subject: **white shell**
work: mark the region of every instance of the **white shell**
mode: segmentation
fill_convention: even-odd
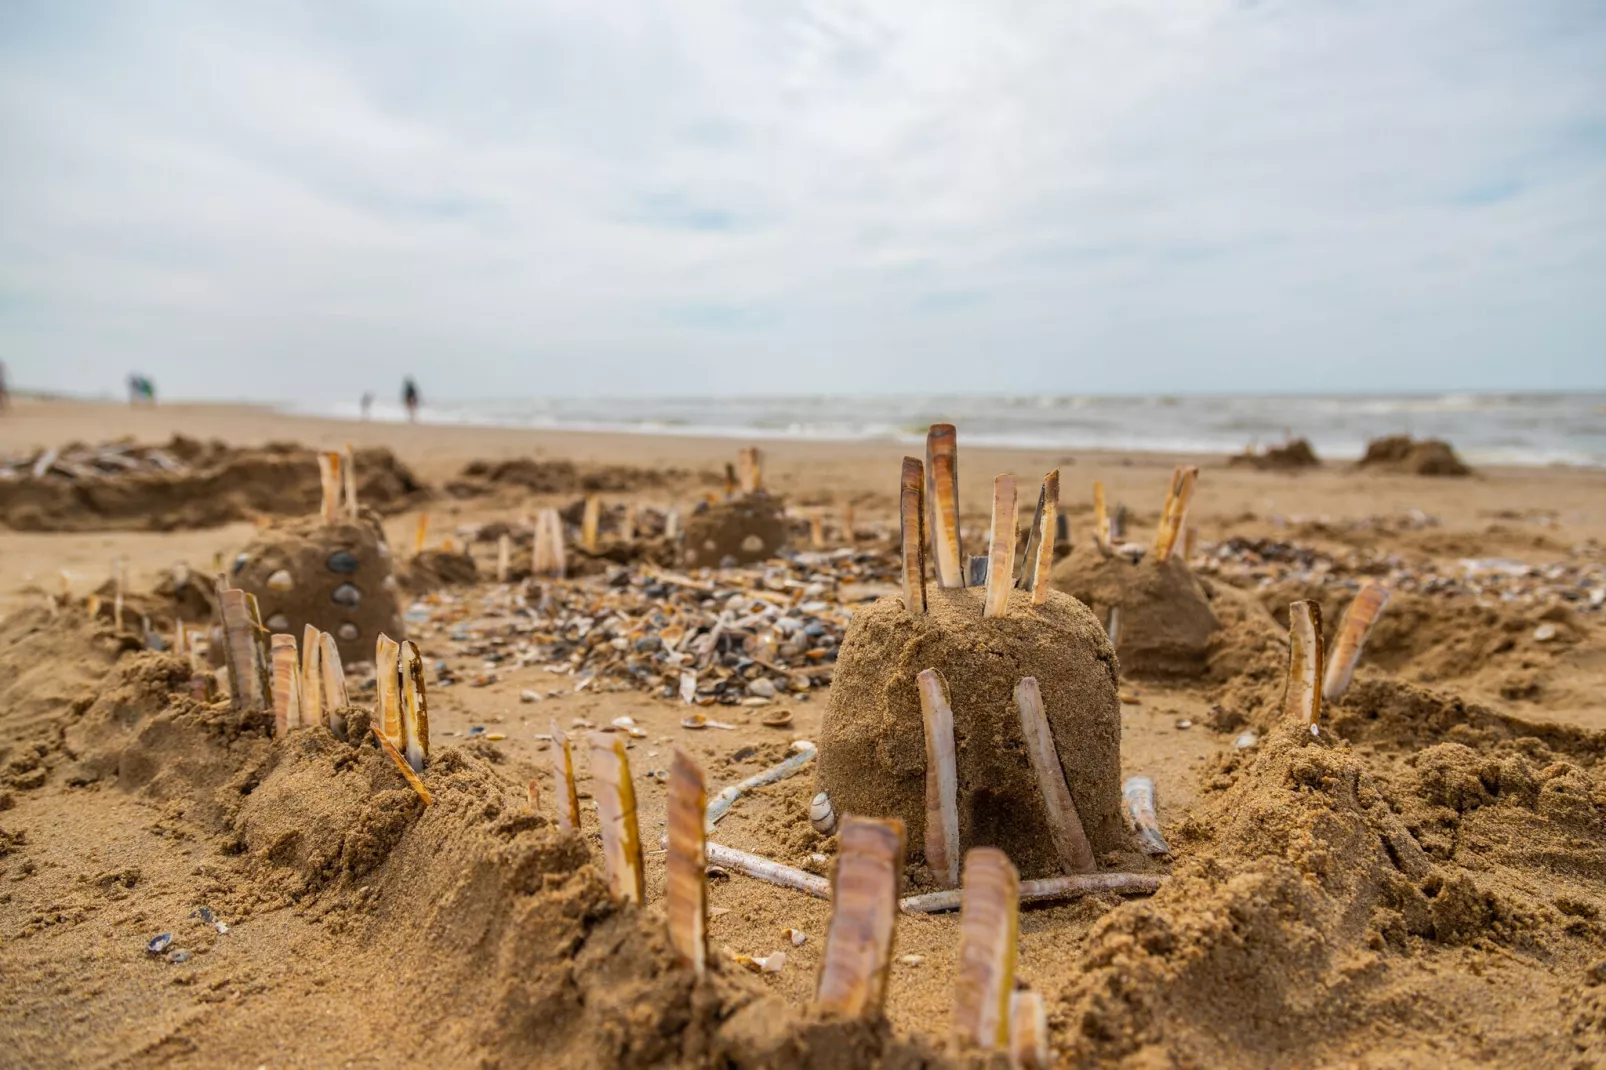
[[[270,589],[283,592],[291,590],[294,586],[294,581],[290,572],[285,569],[280,569],[269,575],[266,580],[266,584]]]
[[[828,836],[835,833],[837,825],[837,817],[827,793],[822,791],[813,798],[810,807],[810,824],[820,834]]]

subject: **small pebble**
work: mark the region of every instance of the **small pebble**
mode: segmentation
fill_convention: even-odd
[[[1553,640],[1558,634],[1555,625],[1550,623],[1543,623],[1536,628],[1532,638],[1539,642],[1547,642]]]
[[[1193,724],[1191,720],[1184,718],[1182,719],[1178,719],[1175,723],[1175,727],[1180,730],[1185,730],[1191,728]]]
[[[537,691],[525,689],[520,691],[519,698],[522,703],[531,703],[541,701],[543,696]]]
[[[190,951],[185,950],[175,950],[168,954],[167,959],[170,963],[181,964],[190,960],[192,956]]]
[[[1239,750],[1253,748],[1259,741],[1258,733],[1251,729],[1244,731],[1237,736],[1234,741],[1234,747]]]

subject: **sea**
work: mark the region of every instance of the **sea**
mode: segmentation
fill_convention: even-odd
[[[1089,449],[1217,454],[1282,443],[1289,436],[1307,438],[1323,459],[1342,460],[1360,457],[1369,439],[1394,434],[1445,439],[1471,464],[1606,466],[1606,393],[1447,393],[1443,394],[1054,396],[911,396],[605,397],[505,399],[425,403],[419,418],[430,423],[602,431],[633,434],[714,436],[756,441],[781,439],[921,442],[930,422],[950,422],[958,426],[961,443],[1070,451]],[[375,402],[370,418],[394,422],[406,418],[400,404]],[[352,418],[360,415],[357,403],[314,409],[320,414]]]

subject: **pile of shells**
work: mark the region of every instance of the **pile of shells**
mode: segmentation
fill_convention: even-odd
[[[113,442],[96,445],[74,444],[61,450],[45,449],[31,454],[0,457],[0,481],[55,478],[76,481],[140,471],[181,471],[184,466],[162,448],[151,446],[138,446],[128,442]]]
[[[898,564],[894,555],[845,549],[824,553],[799,553],[749,568],[681,574],[645,565],[620,566],[584,581],[545,580],[520,588],[503,585],[452,594],[437,594],[414,604],[407,614],[410,634],[435,635],[434,648],[482,661],[482,671],[468,683],[490,683],[503,666],[540,665],[574,679],[574,690],[638,690],[701,705],[765,705],[788,694],[803,695],[829,682],[851,604],[891,592]]]
[[[1234,538],[1218,543],[1203,543],[1193,563],[1194,571],[1246,587],[1265,587],[1288,580],[1353,587],[1363,579],[1377,579],[1391,590],[1423,594],[1466,597],[1512,605],[1539,605],[1563,602],[1583,611],[1600,611],[1606,603],[1606,563],[1578,554],[1565,561],[1537,564],[1499,558],[1458,559],[1451,570],[1432,562],[1407,562],[1401,555],[1368,548],[1353,549],[1337,555],[1296,543],[1265,539]]]

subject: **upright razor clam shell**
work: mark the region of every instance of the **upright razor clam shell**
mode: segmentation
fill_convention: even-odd
[[[428,714],[423,660],[417,644],[409,640],[400,643],[399,658],[402,728],[405,756],[415,772],[422,772],[430,750]]]
[[[927,864],[942,887],[953,887],[958,883],[960,856],[959,829],[957,803],[957,769],[952,710],[940,677],[935,669],[928,668],[917,675],[924,729],[926,764],[925,798],[926,802],[924,847]]]
[[[429,513],[421,512],[418,518],[415,530],[415,535],[413,551],[414,557],[422,552],[426,545],[429,523]]]
[[[1051,576],[1053,561],[1054,538],[1059,516],[1059,470],[1055,469],[1046,475],[1041,483],[1039,499],[1029,532],[1020,575],[1020,587],[1033,593],[1032,604],[1041,604],[1046,600],[1052,585]]]
[[[405,744],[402,723],[400,688],[400,645],[382,633],[376,638],[376,703],[373,725],[399,752]]]
[[[965,856],[958,967],[954,990],[954,1035],[960,1050],[994,1051],[1006,1046],[1009,1034],[1009,1003],[1014,984],[1018,936],[1019,874],[1003,851],[992,847],[972,848]]]
[[[1064,870],[1068,874],[1091,872],[1096,868],[1096,863],[1063,771],[1049,727],[1037,679],[1023,676],[1015,690],[1015,698],[1029,760],[1041,793],[1054,844]]]
[[[839,850],[832,887],[832,908],[814,1003],[821,1011],[867,1019],[880,1013],[884,1005],[898,906],[899,883],[903,867],[905,834],[903,823],[896,819],[875,819],[850,815],[843,819],[839,839]]]
[[[349,704],[349,696],[344,672],[335,636],[324,631],[318,638],[322,649],[319,664],[322,681],[321,693],[324,704],[323,716],[331,732],[343,739],[346,735],[345,718],[338,712]]]
[[[580,826],[580,817],[572,748],[567,736],[557,726],[553,720],[550,725],[550,734],[552,738],[555,791],[556,822],[560,832],[577,832]]]
[[[931,426],[927,441],[927,522],[930,526],[929,540],[935,573],[939,586],[947,589],[966,585],[959,539],[957,486],[957,451],[956,432],[952,425],[940,424]]]
[[[1162,541],[1157,543],[1157,561],[1164,562],[1169,560],[1185,525],[1187,513],[1199,471],[1197,467],[1180,468],[1181,475],[1177,479],[1175,494],[1169,504],[1169,515],[1165,523]]]
[[[354,461],[354,450],[349,442],[344,449],[342,457],[342,477],[344,489],[344,502],[346,515],[351,520],[356,520],[359,515],[359,503]]]
[[[219,592],[219,604],[225,635],[224,646],[231,693],[231,706],[237,712],[263,708],[264,696],[260,688],[256,664],[256,646],[255,625],[251,617],[247,592],[238,588],[227,588]]]
[[[512,540],[508,533],[504,532],[500,535],[498,542],[498,553],[496,570],[497,582],[502,583],[507,582],[511,561]]]
[[[697,977],[705,975],[707,959],[707,858],[705,825],[706,785],[703,772],[684,749],[677,747],[670,767],[666,807],[668,834],[665,889],[665,908],[671,947],[681,959],[692,967]]]
[[[592,494],[585,499],[582,521],[581,543],[586,552],[592,554],[597,553],[599,548],[599,532],[601,503],[599,496]]]
[[[323,694],[323,675],[321,669],[322,647],[320,630],[309,624],[304,626],[301,648],[301,690],[302,724],[323,724],[326,705]]]
[[[588,735],[591,768],[603,843],[603,854],[610,891],[618,899],[639,904],[645,901],[644,868],[635,795],[627,757],[625,740],[616,733],[597,733]]]
[[[274,634],[271,638],[271,646],[274,678],[273,697],[276,737],[283,738],[292,729],[300,726],[301,720],[300,699],[300,681],[301,669],[295,636],[286,634]]]
[[[1095,543],[1100,550],[1108,552],[1112,544],[1112,535],[1110,519],[1106,509],[1105,491],[1102,482],[1095,480],[1093,484],[1094,534]]]
[[[321,516],[324,523],[331,524],[338,522],[340,514],[341,480],[340,476],[341,456],[337,451],[318,451],[317,458],[320,475],[321,497]]]
[[[924,477],[922,461],[914,458],[905,457],[902,466],[900,496],[901,563],[903,592],[906,608],[913,615],[925,614],[927,608],[925,586]]]
[[[1374,582],[1368,582],[1357,594],[1348,607],[1342,621],[1332,655],[1327,664],[1323,684],[1323,696],[1326,702],[1336,702],[1347,690],[1370,631],[1391,597],[1388,589]]]
[[[1029,990],[1016,990],[1010,996],[1009,1057],[1012,1070],[1050,1070],[1052,1063],[1048,1026],[1043,998],[1039,993]]]
[[[1324,654],[1320,604],[1314,601],[1302,600],[1291,603],[1289,632],[1290,648],[1287,678],[1283,703],[1284,719],[1307,725],[1312,736],[1318,735],[1321,710]]]
[[[1004,615],[1007,611],[1014,573],[1013,568],[1018,532],[1016,482],[1014,476],[1005,474],[995,478],[992,512],[992,529],[989,553],[988,574],[984,600],[983,617],[996,617]]]

